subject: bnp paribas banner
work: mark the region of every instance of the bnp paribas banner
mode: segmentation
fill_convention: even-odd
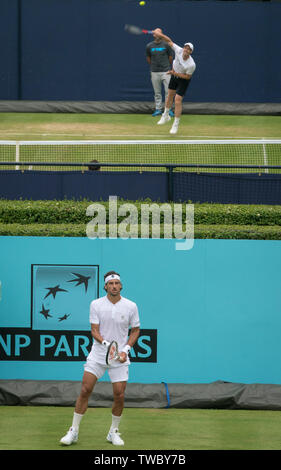
[[[91,301],[105,295],[103,279],[105,273],[113,269],[120,273],[123,287],[122,295],[138,304],[141,324],[140,336],[131,351],[130,381],[137,383],[153,383],[162,381],[173,383],[205,383],[219,380],[243,383],[281,383],[280,353],[281,305],[280,285],[281,259],[281,240],[196,240],[190,249],[178,249],[177,241],[172,239],[90,239],[86,237],[43,237],[0,237],[0,279],[2,286],[0,305],[0,379],[69,380],[81,380],[84,363],[92,344],[89,310]]]
[[[29,327],[2,328],[0,337],[1,360],[44,361],[83,361],[89,353],[92,343],[89,320],[89,308],[91,301],[99,297],[99,265],[75,265],[45,264],[31,264],[30,269],[31,284],[30,299],[31,310],[30,315],[30,323]],[[142,362],[156,362],[157,356],[157,331],[144,329],[130,354],[131,361]]]

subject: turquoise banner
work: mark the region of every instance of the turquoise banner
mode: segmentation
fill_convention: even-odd
[[[64,380],[81,380],[83,373],[83,365],[91,343],[89,316],[89,305],[92,299],[105,295],[103,288],[103,274],[112,269],[120,272],[123,284],[122,295],[138,303],[141,321],[141,336],[131,353],[130,382],[149,383],[206,383],[218,380],[247,383],[281,383],[280,359],[281,355],[280,333],[281,329],[281,243],[277,241],[197,240],[190,249],[177,249],[175,240],[143,239],[100,239],[33,237],[0,237],[1,260],[0,267],[1,294],[0,307],[0,379]],[[106,374],[102,380],[109,380]]]

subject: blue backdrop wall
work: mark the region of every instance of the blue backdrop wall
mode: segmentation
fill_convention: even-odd
[[[134,300],[139,306],[142,331],[138,346],[133,352],[130,381],[144,383],[206,383],[218,380],[246,383],[281,383],[280,359],[281,355],[280,335],[281,319],[280,287],[281,253],[281,241],[196,240],[190,250],[177,250],[175,240],[104,239],[29,237],[0,237],[1,256],[0,279],[2,283],[2,298],[0,305],[0,377],[5,379],[64,380],[81,380],[89,330],[89,304],[92,298],[103,295],[103,274],[112,268],[121,273],[124,287],[122,295]],[[77,283],[77,273],[90,277],[87,292],[84,285]],[[65,290],[49,296],[49,288],[58,285]]]
[[[186,99],[193,102],[280,102],[281,51],[280,46],[281,33],[280,26],[281,4],[268,2],[233,2],[151,1],[141,8],[137,2],[127,2],[115,0],[2,0],[0,4],[0,31],[1,43],[6,45],[1,50],[0,99],[5,100],[112,100],[153,101],[153,96],[148,67],[145,57],[145,46],[149,39],[147,36],[132,36],[124,31],[125,22],[149,28],[160,26],[179,45],[191,40],[195,45],[194,58],[197,64],[197,69]]]

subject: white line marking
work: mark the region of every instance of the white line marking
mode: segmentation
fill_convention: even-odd
[[[118,138],[126,137],[131,137],[135,139],[137,137],[154,137],[158,138],[160,137],[165,138],[165,135],[161,134],[137,134],[139,135],[133,134],[122,134],[122,136],[119,134],[113,135],[115,134],[78,134],[58,133],[44,133],[28,132],[24,133],[18,132],[0,131],[0,135],[30,135],[51,136],[55,136],[82,137],[109,137],[107,138],[115,137],[120,137]],[[235,139],[233,140],[242,139],[262,139],[258,136],[235,136],[199,135],[181,135],[181,138],[197,138],[202,139],[206,138],[215,139]],[[265,139],[273,139],[276,137],[269,137],[269,136]],[[171,138],[167,134],[167,138]]]

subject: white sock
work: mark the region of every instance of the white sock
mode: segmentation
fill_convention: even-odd
[[[113,429],[117,429],[119,428],[119,424],[121,419],[121,417],[112,415],[112,424],[110,430],[111,432]]]
[[[74,413],[73,417],[72,428],[73,428],[78,431],[79,429],[80,423],[83,416],[83,414],[79,414],[75,412]]]
[[[179,125],[180,118],[175,117],[174,119],[174,123],[175,125]]]
[[[166,106],[164,110],[164,115],[168,115],[170,110],[170,108],[166,108]]]

